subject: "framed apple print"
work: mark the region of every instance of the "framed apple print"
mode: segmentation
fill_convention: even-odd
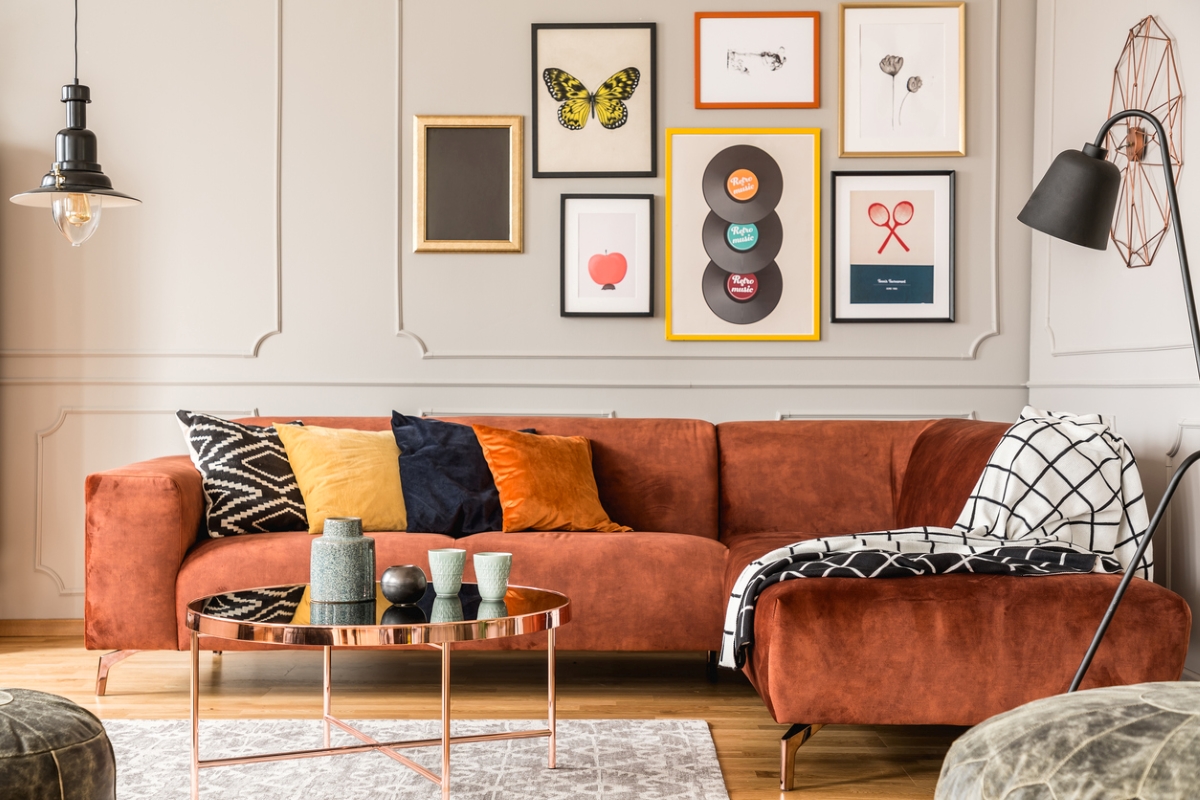
[[[954,322],[954,237],[955,171],[885,171],[839,172],[832,172],[831,222],[833,230],[833,251],[832,322]]]
[[[557,23],[532,25],[532,174],[534,178],[577,177],[656,177],[656,23]]]
[[[562,194],[561,199],[561,316],[653,316],[654,195],[632,194]]]
[[[920,2],[916,3],[857,3],[840,5],[839,155],[844,157],[959,156],[966,155],[965,2]]]

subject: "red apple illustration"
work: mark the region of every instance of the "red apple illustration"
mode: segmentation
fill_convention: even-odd
[[[609,253],[605,250],[605,253],[592,255],[588,262],[588,273],[594,282],[602,285],[602,290],[615,290],[615,284],[620,283],[627,274],[627,259],[620,253]]]

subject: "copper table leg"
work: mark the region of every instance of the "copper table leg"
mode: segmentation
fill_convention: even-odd
[[[552,628],[547,631],[548,679],[548,727],[549,731],[548,744],[548,767],[553,770],[556,766],[556,667],[555,644],[555,630]]]
[[[450,796],[450,661],[451,642],[444,642],[442,646],[441,701],[442,743],[442,759],[441,782],[442,796],[443,800],[449,800]]]
[[[199,710],[199,663],[198,634],[193,630],[191,634],[190,651],[191,672],[190,693],[191,753],[190,775],[191,779],[191,800],[198,800],[199,794],[199,757],[198,734]]]
[[[331,714],[331,647],[326,645],[323,649],[323,719],[324,747],[329,749],[331,732],[329,718]]]

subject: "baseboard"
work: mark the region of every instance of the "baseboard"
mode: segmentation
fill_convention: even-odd
[[[71,637],[84,636],[84,619],[0,619],[0,637]]]

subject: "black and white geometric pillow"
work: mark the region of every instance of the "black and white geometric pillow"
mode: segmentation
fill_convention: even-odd
[[[211,538],[268,532],[307,531],[308,525],[303,499],[282,443],[274,428],[243,425],[213,416],[180,410],[177,415],[188,443],[191,459],[202,476],[206,505],[207,532]]]

